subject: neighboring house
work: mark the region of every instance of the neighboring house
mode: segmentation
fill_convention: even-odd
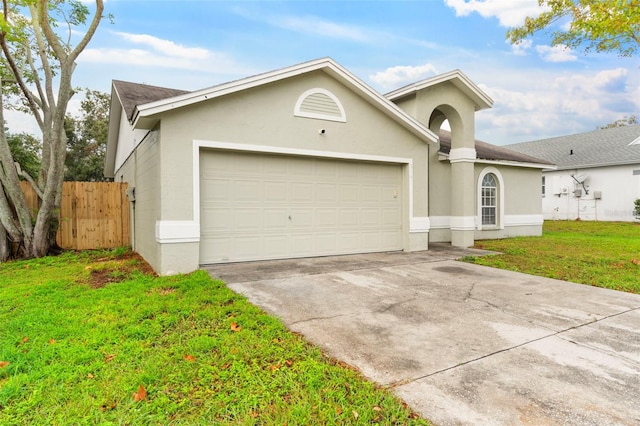
[[[640,124],[603,129],[589,132],[510,145],[507,148],[546,160],[557,165],[556,170],[543,170],[542,185],[543,214],[545,219],[619,221],[634,221],[634,200],[640,198]]]
[[[489,108],[493,101],[458,70],[405,87],[383,96],[328,57],[192,92],[117,81],[113,81],[105,175],[128,183],[132,222],[132,246],[161,274],[190,272],[202,264],[400,250],[427,250],[430,242],[445,241],[461,247],[471,246],[476,239],[541,234],[540,176],[546,162],[474,140],[474,112]],[[449,121],[452,133],[437,137],[445,118]]]

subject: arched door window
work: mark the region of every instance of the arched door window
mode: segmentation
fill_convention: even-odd
[[[497,225],[497,217],[498,193],[497,180],[494,174],[489,173],[484,176],[482,181],[481,192],[481,215],[482,225]]]

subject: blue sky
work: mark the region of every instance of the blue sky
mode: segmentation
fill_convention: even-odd
[[[88,48],[79,58],[73,84],[108,92],[112,78],[188,90],[193,90],[327,56],[331,57],[381,93],[385,93],[403,85],[459,68],[495,101],[494,108],[476,114],[476,138],[500,145],[592,130],[598,126],[632,114],[640,116],[640,58],[621,58],[613,54],[600,54],[551,48],[544,32],[516,48],[505,42],[505,33],[508,27],[522,23],[525,16],[538,13],[537,0],[308,1],[108,0],[104,10],[114,16],[113,25],[105,20]],[[10,115],[9,126],[12,131],[21,130],[22,120]],[[81,101],[79,96],[71,105],[72,112]]]

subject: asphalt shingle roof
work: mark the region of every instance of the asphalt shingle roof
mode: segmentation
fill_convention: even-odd
[[[113,84],[117,92],[124,110],[128,119],[131,120],[136,106],[188,93],[189,91],[168,88],[143,84],[129,82],[117,80],[113,80]]]
[[[511,150],[504,147],[493,145],[479,140],[475,140],[476,157],[478,159],[494,161],[503,161],[518,162],[553,165],[553,163],[536,157]],[[441,130],[439,135],[440,137],[440,152],[447,154],[450,152],[451,146],[451,133],[447,131]]]
[[[506,148],[525,154],[535,156],[556,164],[559,169],[569,169],[640,163],[640,139],[637,144],[629,145],[640,138],[640,124],[606,129],[599,129],[594,131],[515,144],[507,145]]]

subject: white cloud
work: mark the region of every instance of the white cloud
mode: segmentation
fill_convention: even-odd
[[[541,45],[534,47],[544,62],[568,62],[577,60],[577,57],[570,48],[562,45],[555,46]]]
[[[513,54],[517,56],[524,56],[528,54],[528,50],[532,47],[532,40],[528,39],[524,40],[519,43],[515,44],[510,44],[508,40],[506,43],[511,45],[512,51]]]
[[[123,40],[118,48],[87,48],[81,53],[78,62],[101,64],[118,64],[159,69],[176,69],[198,71],[205,71],[211,74],[220,74],[238,76],[249,75],[255,73],[254,69],[240,65],[227,53],[213,51],[198,47],[189,47],[167,40],[144,34],[136,34],[118,32],[113,33]]]
[[[304,16],[302,17],[277,15],[268,17],[267,21],[272,25],[277,27],[302,33],[327,37],[350,40],[360,42],[372,40],[372,34],[365,29],[352,25],[342,24],[322,19],[316,16]]]
[[[523,71],[511,70],[504,70],[504,75],[511,74],[517,75],[517,79],[512,80],[486,76],[490,83],[480,84],[481,89],[487,92],[495,101],[494,108],[476,115],[477,138],[488,142],[503,144],[513,143],[592,130],[625,115],[636,114],[640,108],[640,75],[636,75],[623,68],[617,68],[597,71],[580,72],[568,71],[559,75],[555,72],[536,70]]]
[[[369,79],[385,90],[397,88],[407,84],[422,80],[438,73],[436,69],[432,64],[428,64],[418,65],[420,66],[395,66],[369,76]]]
[[[527,16],[536,17],[545,10],[539,6],[538,0],[520,0],[516,1],[512,0],[445,0],[446,4],[455,10],[457,16],[467,16],[474,12],[478,13],[485,18],[496,17],[502,26],[507,27],[521,26]]]
[[[206,59],[210,56],[210,52],[206,49],[194,47],[186,47],[169,40],[161,39],[157,37],[145,34],[136,34],[120,32],[116,32],[115,34],[125,40],[137,44],[149,46],[154,50],[167,56],[190,59],[195,59],[199,60]]]
[[[11,133],[26,133],[34,135],[41,139],[41,132],[34,117],[31,115],[12,110],[4,110],[4,117],[6,125]]]

